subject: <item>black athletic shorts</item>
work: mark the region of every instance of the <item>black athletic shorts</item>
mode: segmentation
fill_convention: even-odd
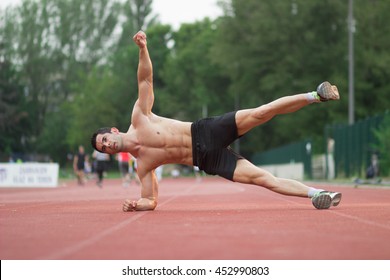
[[[235,116],[236,112],[230,112],[221,116],[201,119],[192,123],[191,129],[192,137],[192,144],[193,164],[208,174],[221,176],[229,180],[233,181],[233,176],[236,165],[238,159],[242,159],[243,157],[232,150],[229,145],[239,137],[237,133],[237,128],[235,120]]]

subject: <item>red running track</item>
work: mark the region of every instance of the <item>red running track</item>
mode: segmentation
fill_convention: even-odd
[[[246,260],[250,259],[283,260],[289,259],[304,260],[367,260],[390,259],[390,188],[359,187],[311,184],[315,186],[343,193],[343,198],[339,206],[330,210],[315,210],[308,199],[278,195],[263,188],[234,183],[215,177],[205,177],[201,183],[192,178],[164,179],[160,184],[159,204],[155,211],[122,213],[122,203],[125,198],[138,198],[140,189],[135,183],[128,188],[123,188],[119,180],[106,180],[102,189],[97,188],[92,181],[80,188],[72,180],[58,188],[0,189],[0,256],[1,260],[36,259],[43,260],[56,259],[60,260],[77,259],[130,260],[134,259],[157,260],[214,260]]]

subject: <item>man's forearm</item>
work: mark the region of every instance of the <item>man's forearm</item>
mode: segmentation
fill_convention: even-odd
[[[138,77],[138,81],[142,81],[146,80],[150,82],[152,82],[152,72],[153,74],[152,64],[147,47],[145,45],[144,47],[140,47],[139,54],[139,62],[137,75]]]

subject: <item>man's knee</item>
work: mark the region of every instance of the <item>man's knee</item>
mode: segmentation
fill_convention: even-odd
[[[251,116],[259,121],[263,122],[268,120],[272,118],[274,114],[273,113],[272,105],[268,104],[264,104],[257,108],[252,111]]]
[[[277,186],[278,184],[278,178],[273,175],[269,172],[260,168],[259,167],[259,172],[253,176],[252,180],[254,184],[265,187],[266,188],[271,189]]]

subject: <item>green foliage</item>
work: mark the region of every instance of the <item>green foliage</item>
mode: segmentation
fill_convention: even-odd
[[[51,161],[57,162],[61,164],[65,164],[66,160],[66,155],[75,151],[70,149],[67,141],[66,140],[66,135],[69,135],[69,128],[71,117],[69,106],[67,103],[63,103],[57,112],[52,112],[48,113],[45,119],[43,128],[41,133],[38,139],[35,150],[41,154],[50,155]]]
[[[234,102],[230,102],[226,97],[227,79],[222,73],[220,67],[213,63],[210,50],[214,42],[215,30],[211,21],[207,19],[203,21],[192,24],[184,24],[178,31],[173,34],[173,39],[175,43],[172,53],[164,67],[162,75],[166,86],[164,93],[161,94],[161,110],[168,116],[178,118],[184,120],[193,120],[205,116],[207,110],[209,115],[215,115],[225,112],[225,109],[233,110]]]
[[[7,16],[4,31],[4,37],[8,39],[4,52],[19,68],[24,83],[26,99],[29,103],[31,110],[30,118],[31,126],[31,132],[25,140],[33,147],[39,147],[37,140],[43,131],[48,115],[58,111],[62,103],[71,100],[77,93],[71,91],[71,85],[80,82],[78,73],[88,71],[94,64],[101,63],[114,41],[110,40],[117,23],[117,19],[120,11],[114,1],[102,0],[77,0],[65,1],[53,0],[31,1],[26,0],[18,7],[8,12],[14,16]]]
[[[390,1],[373,1],[355,0],[355,15],[356,21],[355,46],[355,54],[356,58],[355,69],[355,79],[356,83],[355,88],[356,118],[358,119],[367,117],[376,113],[381,113],[390,108],[390,85],[388,81],[390,76],[390,55],[389,51],[390,47],[390,40],[388,35],[390,32],[389,18],[386,12],[390,10]]]
[[[117,78],[108,71],[98,69],[94,69],[84,78],[85,82],[76,89],[79,93],[74,100],[70,109],[70,127],[67,136],[67,141],[70,147],[74,148],[81,144],[91,149],[90,140],[93,132],[100,127],[112,126],[116,126],[120,118],[125,118],[129,123],[130,117],[130,113],[131,107],[128,108],[127,115],[122,115],[116,106],[120,102],[124,103],[124,100],[118,100],[118,96],[116,90],[118,82]]]
[[[18,73],[13,69],[8,61],[0,62],[0,157],[1,156],[10,156],[14,150],[15,151],[23,152],[29,148],[25,142],[25,138],[31,130],[31,123],[29,118],[31,114],[31,112],[25,97]],[[3,152],[6,155],[1,155]]]
[[[205,116],[215,115],[242,108],[256,107],[282,96],[315,90],[316,86],[325,79],[337,84],[341,95],[341,101],[309,106],[291,116],[280,116],[251,132],[241,140],[241,151],[245,156],[302,139],[315,139],[314,151],[323,146],[323,126],[346,121],[348,117],[347,16],[347,2],[336,0],[313,1],[309,0],[279,1],[237,0],[223,1],[225,15],[214,21],[206,19],[190,24],[184,24],[174,33],[170,26],[157,24],[157,19],[152,10],[152,0],[37,0],[23,0],[20,5],[0,12],[1,113],[0,124],[0,143],[2,151],[19,152],[29,151],[47,153],[55,160],[61,161],[81,143],[88,148],[90,135],[100,126],[117,126],[121,131],[128,130],[133,105],[137,97],[137,81],[138,49],[130,39],[140,28],[147,31],[149,49],[154,68],[155,105],[153,109],[156,114],[190,121]],[[355,44],[355,94],[356,120],[390,109],[390,86],[388,82],[390,57],[389,17],[390,1],[371,1],[355,0],[354,12],[356,21]]]
[[[239,108],[255,107],[273,100],[281,96],[311,91],[323,80],[328,80],[341,86],[340,92],[346,92],[345,85],[342,80],[346,78],[342,69],[346,67],[343,59],[345,55],[345,21],[346,7],[340,4],[340,1],[327,1],[323,2],[311,1],[261,1],[251,0],[243,2],[232,0],[232,8],[234,17],[228,16],[218,21],[217,39],[213,49],[213,59],[217,62],[230,78],[230,95],[235,96]],[[342,119],[347,105],[344,101],[339,103],[308,107],[290,117],[281,116],[262,126],[247,135],[242,142],[242,152],[248,154],[254,151],[275,147],[297,139],[312,138],[322,133],[324,123]]]
[[[390,176],[390,152],[389,154],[390,148],[390,114],[388,111],[387,114],[386,113],[382,122],[377,129],[374,130],[374,134],[377,141],[377,144],[373,147],[379,152],[379,156],[380,168],[381,176]]]

